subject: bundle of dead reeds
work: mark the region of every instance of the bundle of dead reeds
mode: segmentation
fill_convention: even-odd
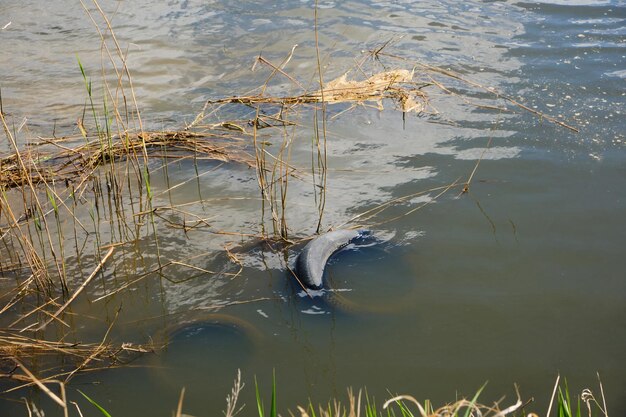
[[[4,370],[0,377],[6,377],[20,381],[27,381],[29,377],[23,375],[19,368],[22,363],[55,363],[49,359],[61,356],[74,362],[74,367],[68,366],[71,370],[58,373],[54,373],[54,368],[47,368],[45,372],[49,378],[57,379],[63,377],[68,381],[72,375],[78,372],[124,364],[129,362],[138,353],[144,353],[152,351],[151,347],[129,343],[124,343],[117,345],[113,343],[90,343],[68,342],[42,339],[25,335],[14,330],[6,329],[0,329],[0,369]]]
[[[121,137],[115,135],[103,144],[99,139],[87,137],[87,143],[80,143],[80,137],[42,138],[36,143],[7,155],[0,155],[0,187],[6,190],[16,187],[58,182],[68,183],[89,175],[97,168],[112,161],[121,161],[130,158],[136,158],[146,149],[150,158],[188,158],[192,156],[198,159],[208,159],[252,165],[254,161],[246,151],[245,138],[234,135],[227,131],[212,131],[194,132],[187,130],[179,131],[160,131],[126,134]],[[63,143],[79,143],[71,148]],[[168,152],[158,152],[166,148]],[[43,145],[48,145],[46,149],[42,149]]]

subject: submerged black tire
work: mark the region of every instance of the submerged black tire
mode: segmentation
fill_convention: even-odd
[[[308,243],[299,255],[296,261],[296,274],[301,283],[309,289],[320,290],[323,286],[323,276],[324,270],[329,259],[333,254],[349,244],[355,239],[364,235],[365,231],[361,230],[337,230],[326,233],[315,238]]]

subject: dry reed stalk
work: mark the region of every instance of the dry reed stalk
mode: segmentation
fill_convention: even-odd
[[[339,224],[334,225],[333,229],[343,228],[349,224],[358,224],[353,228],[358,228],[360,223],[367,221],[393,206],[406,202],[413,198],[429,194],[433,192],[438,192],[435,198],[439,197],[452,188],[461,185],[459,182],[460,178],[447,185],[435,187],[395,198],[387,201],[377,206],[360,213]],[[391,220],[395,220],[401,217],[412,213],[423,206],[422,205],[417,208],[412,209],[400,216]],[[387,220],[383,220],[380,224],[388,222]]]
[[[5,134],[14,150],[17,162],[19,167],[22,172],[27,173],[29,172],[25,162],[20,153],[16,140],[6,122],[4,115],[0,112],[0,119],[4,128]],[[59,266],[59,259],[53,245],[49,227],[45,215],[42,219],[44,228],[45,228],[47,241],[49,245],[49,249],[54,259],[54,263],[58,273],[61,284],[64,290],[67,288],[67,283],[63,274]],[[31,194],[36,203],[36,207],[41,214],[43,212],[41,203],[35,191],[35,187],[30,179],[30,175],[26,175],[28,186],[31,191]],[[40,269],[40,265],[34,264],[35,271],[39,272],[44,271],[47,275],[47,270],[43,269]],[[37,257],[32,254],[32,258],[34,261]],[[13,224],[17,224],[16,220]]]
[[[176,412],[175,415],[175,417],[181,417],[182,415],[182,408],[185,391],[185,387],[183,387],[180,394]]]
[[[100,261],[96,266],[92,273],[88,277],[65,303],[46,321],[39,326],[36,330],[39,331],[43,330],[47,325],[58,317],[76,298],[80,294],[96,275],[100,270],[114,251],[114,247],[111,247],[106,254]]]
[[[74,374],[86,368],[88,364],[96,358],[102,355],[107,349],[105,343],[111,330],[116,322],[120,311],[121,305],[116,312],[114,319],[111,322],[100,343],[86,359],[78,366],[72,371],[68,375],[65,380],[65,383],[68,383]]]
[[[121,93],[125,103],[126,101],[122,80],[123,78],[122,73],[126,76],[131,97],[140,131],[142,135],[144,132],[143,123],[141,118],[141,114],[134,90],[130,71],[127,65],[127,56],[123,51],[118,41],[109,19],[101,7],[97,0],[92,0],[93,5],[97,10],[104,23],[107,32],[112,39],[117,57],[121,63],[122,68],[118,70],[118,65],[109,48],[105,34],[96,21],[89,9],[86,5],[83,0],[79,0],[87,15],[100,35],[102,47],[106,52],[117,76],[118,84],[116,88],[116,96],[110,95],[114,103],[117,103],[117,93]],[[114,106],[119,122],[124,121],[117,110],[117,106]],[[144,147],[143,151],[144,163],[147,163],[147,154]],[[103,79],[105,79],[104,68],[103,64]],[[106,87],[108,91],[108,84]]]
[[[480,157],[477,159],[476,163],[467,180],[463,188],[462,193],[466,193],[469,192],[470,185],[475,174],[479,166],[483,159],[485,154],[490,148],[493,141],[493,132],[489,138],[487,142],[486,146],[481,153]],[[499,124],[499,120],[497,120],[493,127],[492,132],[497,130]]]
[[[24,335],[17,330],[8,329],[4,329],[0,331],[0,351],[3,357],[7,358],[12,356],[32,359],[41,356],[53,354],[62,354],[71,357],[81,357],[90,354],[96,345],[47,340],[30,337]]]
[[[290,156],[288,135],[284,132],[283,141],[276,157],[265,149],[266,144],[258,140],[258,128],[272,126],[263,120],[264,126],[259,122],[266,118],[261,116],[261,107],[258,103],[255,107],[255,116],[252,123],[253,129],[253,142],[255,149],[257,180],[261,194],[262,205],[261,210],[261,223],[262,233],[265,234],[264,218],[266,210],[266,202],[272,223],[274,235],[288,239],[288,229],[286,219],[286,201],[288,182],[288,177],[283,174],[283,170],[288,171],[289,162],[284,160],[285,150]],[[264,95],[269,83],[277,73],[284,75],[301,87],[299,83],[285,73],[283,69],[291,59],[296,45],[278,66],[259,56],[255,64],[260,62],[272,68],[271,72],[260,89],[260,96]],[[281,110],[278,117],[272,118],[280,123],[284,129],[289,123],[280,116]],[[268,169],[266,156],[270,156],[274,162]]]
[[[317,108],[315,111],[315,129],[319,171],[321,175],[321,190],[319,194],[320,200],[318,204],[318,220],[316,229],[316,233],[320,232],[322,224],[326,201],[327,177],[327,169],[328,165],[327,154],[327,136],[326,113],[326,100],[324,83],[320,55],[318,25],[318,0],[315,0],[314,17],[314,31],[316,55],[317,71],[320,86],[319,95],[322,104],[321,108],[323,149],[323,157],[320,158],[320,151],[319,130],[317,114]]]
[[[502,99],[523,110],[532,114],[542,120],[547,120],[552,123],[572,131],[578,133],[579,129],[563,121],[549,115],[528,107],[519,101],[499,91],[492,87],[485,86],[451,70],[419,62],[413,64],[433,74],[440,74],[452,79],[457,80],[465,84],[479,89],[488,93],[496,98]],[[385,56],[395,60],[399,60],[405,62],[409,59],[396,55],[378,51],[376,55]],[[443,83],[437,82],[437,86],[443,91],[458,97],[457,93],[452,93]],[[499,107],[490,107],[499,111],[506,111],[507,109]],[[479,105],[475,106],[489,108],[489,106]],[[375,53],[371,50],[370,55]],[[431,77],[430,81],[434,81]],[[471,104],[475,103],[467,102]]]
[[[241,391],[245,385],[241,380],[241,371],[242,370],[238,369],[236,378],[233,384],[233,388],[231,390],[231,394],[227,395],[226,400],[227,406],[224,412],[224,417],[233,417],[236,415],[244,408],[245,404],[240,407],[237,406],[237,402]]]
[[[59,383],[61,390],[61,398],[54,393],[47,387],[36,377],[17,359],[13,357],[13,360],[18,366],[32,381],[36,385],[51,399],[59,405],[64,411],[64,416],[68,416],[67,404],[66,402],[64,386],[60,381],[48,381]]]
[[[178,260],[169,260],[154,268],[148,271],[143,272],[139,274],[133,279],[93,300],[93,303],[101,301],[134,286],[143,280],[153,275],[162,274],[165,269],[173,265],[182,266],[198,271],[203,274],[220,275],[228,276],[232,279],[238,276],[243,271],[243,266],[237,257],[235,251],[228,245],[224,245],[224,253],[232,263],[238,266],[238,272],[212,271],[192,265],[190,262],[195,259],[202,259],[207,257],[207,255],[215,255],[215,251],[211,251],[193,255],[189,257]],[[215,234],[219,234],[231,236],[245,237],[253,239],[264,239],[263,235],[240,233],[232,232],[216,231]],[[258,240],[253,240],[246,245],[244,251],[257,244]],[[119,243],[117,246],[123,245]]]
[[[13,322],[7,327],[12,328],[13,328],[20,322],[24,320],[34,314],[42,310],[50,304],[57,305],[58,305],[56,301],[60,298],[59,297],[55,297],[57,298],[47,300],[46,302],[39,305],[34,308],[29,312],[20,316]],[[3,311],[0,311],[0,315],[4,312],[4,308]]]
[[[551,410],[555,400],[557,391],[559,386],[560,376],[560,374],[558,374],[556,379],[555,382],[552,394],[546,415],[548,417],[550,416]]]

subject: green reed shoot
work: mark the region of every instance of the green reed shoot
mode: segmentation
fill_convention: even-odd
[[[377,417],[377,414],[375,400],[372,396],[371,400],[370,397],[367,393],[367,391],[366,390],[365,399],[365,416],[368,417]]]
[[[152,194],[150,184],[150,178],[148,170],[148,168],[144,166],[143,177],[146,186],[146,190],[147,196],[149,201],[152,201]]]
[[[467,407],[465,412],[464,417],[470,417],[470,416],[474,410],[474,406],[477,404],[477,400],[480,395],[488,383],[486,381],[479,389],[474,396]]]
[[[271,403],[268,417],[278,417],[277,411],[276,394],[276,387],[275,370],[273,373],[272,386],[271,399]],[[255,376],[255,390],[257,406],[259,417],[266,417],[264,403],[260,395],[259,386]]]
[[[572,402],[570,397],[568,384],[566,378],[564,381],[564,389],[560,385],[558,389],[557,406],[557,413],[558,417],[581,417],[581,410],[580,397],[578,397],[576,410],[575,414],[572,406]]]
[[[85,83],[85,87],[87,91],[88,97],[90,102],[90,106],[98,134],[100,133],[100,128],[99,123],[96,112],[96,108],[93,101],[92,88],[92,82],[87,76],[84,68],[78,56],[77,57],[78,64]]]
[[[414,417],[413,413],[409,410],[405,403],[401,401],[396,401],[396,404],[400,410],[401,414],[402,417]],[[392,416],[396,416],[394,409],[390,408],[387,408],[388,412],[388,416],[390,411]]]
[[[113,163],[112,144],[111,140],[112,136],[111,131],[111,126],[112,120],[107,104],[107,96],[105,91],[103,91],[103,107],[105,127],[106,137],[108,141],[108,146],[110,154],[109,162]]]
[[[110,414],[102,407],[96,402],[80,390],[76,390],[84,397],[93,405],[106,417],[111,417],[111,414]]]
[[[59,212],[59,208],[55,196],[55,192],[47,184],[46,189],[46,194],[49,202],[53,209],[54,214],[56,223],[57,231],[57,237],[59,245],[61,265],[61,282],[63,291],[67,293],[69,292],[67,286],[66,271],[63,240],[64,240],[61,222]]]

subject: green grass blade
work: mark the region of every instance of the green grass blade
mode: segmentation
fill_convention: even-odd
[[[90,105],[95,124],[99,136],[100,134],[100,128],[93,100],[92,89],[92,84],[91,80],[87,76],[85,70],[78,56],[77,55],[77,59],[81,73],[83,77],[85,83],[85,87],[87,91]]]
[[[398,406],[401,412],[403,417],[414,417],[412,412],[411,412],[403,401],[397,401],[396,403]]]
[[[366,397],[365,409],[365,413],[366,417],[377,417],[376,407],[374,398],[370,398],[366,390],[365,399]]]
[[[50,190],[51,189],[47,188],[46,191],[47,196],[53,208],[54,212],[58,214],[58,208],[54,195]]]
[[[35,226],[39,231],[43,230],[43,228],[39,217],[39,213],[37,213],[33,218]]]
[[[146,167],[143,174],[145,183],[146,185],[147,196],[150,201],[152,200],[152,196],[150,184],[150,179],[147,167]],[[256,378],[255,380],[255,385],[256,383]]]
[[[561,387],[559,387],[558,392],[558,399],[557,397],[558,405],[558,416],[561,417],[572,417],[569,408],[566,398],[566,397],[563,393]]]
[[[89,81],[87,77],[83,66],[78,56],[77,57],[77,61],[82,75],[84,80],[87,91],[89,96],[91,96],[91,81]]]
[[[475,405],[478,398],[486,386],[488,382],[485,382],[476,393],[470,402],[470,403],[465,412],[464,417],[469,417],[472,410],[472,407]]]
[[[567,378],[564,379],[565,389],[565,397],[567,405],[568,411],[569,411],[569,415],[572,415],[571,399],[570,399],[568,383],[567,382]]]
[[[259,417],[264,417],[264,408],[262,400],[259,391],[258,383],[256,377],[256,375],[254,379],[255,383],[255,389],[257,406]]]
[[[82,395],[93,405],[105,416],[107,417],[111,417],[111,415],[103,408],[97,403],[84,393],[82,391],[78,390],[77,391]]]
[[[270,412],[270,416],[273,417],[277,417],[277,413],[276,394],[276,385],[275,370],[273,370],[272,390],[272,394]]]

